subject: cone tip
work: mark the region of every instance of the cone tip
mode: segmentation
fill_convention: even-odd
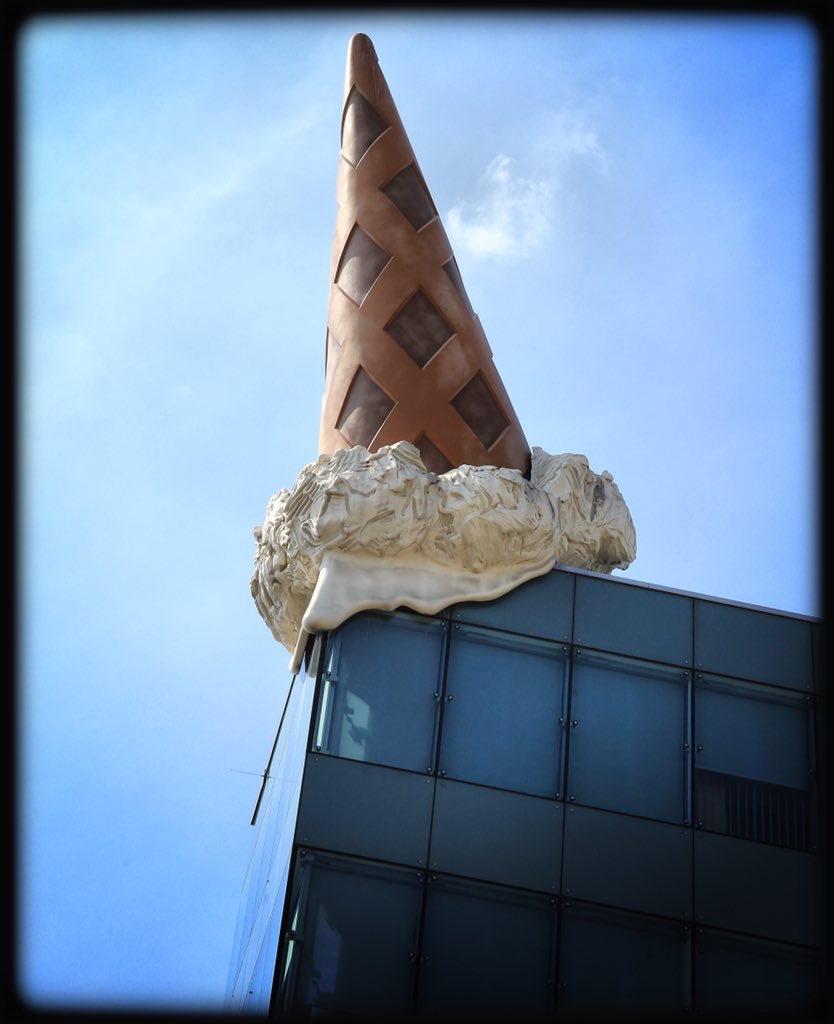
[[[371,40],[365,33],[354,33],[350,39],[348,46],[348,61],[369,61],[378,62],[378,58]]]

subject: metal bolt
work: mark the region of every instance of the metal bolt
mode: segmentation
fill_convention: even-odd
[[[450,702],[453,700],[453,696],[454,695],[450,694],[448,695],[447,696],[447,701]]]

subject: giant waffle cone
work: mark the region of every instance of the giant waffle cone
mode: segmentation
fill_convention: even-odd
[[[372,451],[404,439],[417,446],[428,469],[440,473],[463,464],[508,467],[529,474],[530,450],[492,358],[492,353],[477,317],[473,314],[447,237],[421,173],[368,36],[357,34],[350,40],[346,66],[337,193],[339,203],[332,250],[325,379],[319,440],[320,454],[360,444]]]

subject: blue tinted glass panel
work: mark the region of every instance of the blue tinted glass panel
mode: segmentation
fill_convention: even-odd
[[[692,920],[692,832],[686,828],[578,806],[568,805],[565,816],[565,832],[563,894],[578,898],[659,915]]]
[[[413,978],[412,956],[414,952],[420,881],[415,872],[396,870],[307,853],[307,857],[299,857],[294,902],[290,918],[291,939],[281,973],[286,976],[284,1005],[293,1009],[312,1008],[319,1011],[387,1012],[398,1013],[408,1008]]]
[[[755,680],[795,689],[811,691],[813,675],[811,643],[811,625],[809,621],[735,606],[695,600],[695,667],[720,674]]]
[[[591,654],[583,650],[574,656],[570,719],[571,723],[567,790],[571,800],[597,807],[674,822],[684,822],[684,784],[685,700],[688,672],[615,656]]]
[[[552,640],[566,641],[570,639],[572,629],[574,576],[570,573],[554,570],[521,585],[496,600],[484,602],[466,602],[453,607],[452,616],[455,621],[463,621]]]
[[[485,880],[548,892],[558,892],[561,856],[563,804],[553,800],[440,779],[437,786],[432,825],[430,866],[434,869]]]
[[[694,849],[695,909],[698,921],[708,925],[798,944],[815,945],[819,940],[820,921],[819,917],[822,900],[819,859],[812,854],[704,832],[696,832]]]
[[[307,759],[302,796],[298,815],[297,842],[326,849],[423,867],[426,863],[434,783],[433,777],[311,753]]]
[[[690,931],[687,925],[617,911],[578,905],[570,900],[563,908],[561,925],[558,1010],[577,1010],[621,1014],[625,1012],[688,1010],[691,998]]]
[[[686,666],[692,663],[692,601],[686,597],[624,583],[579,576],[576,581],[576,602],[574,640],[575,644]]]
[[[264,943],[277,941],[277,931],[272,931],[275,915],[280,916],[285,896],[301,781],[304,753],[312,709],[315,680],[305,675],[296,678],[289,693],[285,720],[275,743],[268,767],[268,775],[258,799],[258,808],[255,820],[257,831],[254,849],[245,881],[227,988],[227,1002],[230,1009],[237,1009],[269,994],[259,986],[255,976],[265,958],[274,961],[275,945],[265,948]]]
[[[267,930],[261,943],[252,977],[242,997],[242,1007],[246,1012],[267,1014],[271,995],[276,953],[283,905],[275,905],[272,911]]]
[[[745,938],[707,929],[699,929],[696,947],[695,1007],[698,1011],[803,1015],[818,1008],[821,978],[819,957],[812,952],[767,941]]]
[[[424,772],[432,764],[433,736],[445,633],[443,621],[379,615],[365,613],[350,620],[331,636],[326,659],[318,717],[314,738],[315,748],[337,756]]]
[[[745,838],[803,849],[809,848],[813,828],[810,793],[811,709],[806,698],[794,692],[701,675],[696,682],[695,717],[695,780],[696,816],[702,827]]]
[[[473,627],[458,626],[452,631],[439,767],[448,777],[552,797],[559,791],[562,733],[559,723],[562,705],[565,656],[562,646],[513,638]]]
[[[546,897],[537,897],[433,876],[428,886],[417,1004],[419,1010],[532,1011],[547,1008],[551,997],[556,910],[555,903]]]

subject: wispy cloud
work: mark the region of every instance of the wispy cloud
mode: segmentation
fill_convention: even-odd
[[[585,167],[590,166],[604,175],[609,169],[609,159],[596,128],[590,123],[586,114],[580,110],[562,109],[551,112],[545,116],[536,144],[536,149],[540,157],[554,163],[558,166],[577,159],[585,161]]]
[[[552,186],[549,181],[524,178],[515,172],[512,158],[500,153],[489,164],[479,184],[480,198],[472,202],[461,201],[451,209],[446,219],[453,245],[476,256],[518,257],[531,255],[541,248],[547,236],[549,226]]]
[[[605,177],[609,170],[609,159],[598,132],[582,111],[566,110],[550,111],[543,117],[531,149],[532,158],[539,170],[536,177],[527,177],[519,172],[512,157],[501,152],[490,162],[477,185],[472,199],[460,201],[452,207],[445,220],[454,246],[476,257],[518,258],[531,256],[541,251],[549,235],[558,203],[568,185],[571,168],[579,166]]]

